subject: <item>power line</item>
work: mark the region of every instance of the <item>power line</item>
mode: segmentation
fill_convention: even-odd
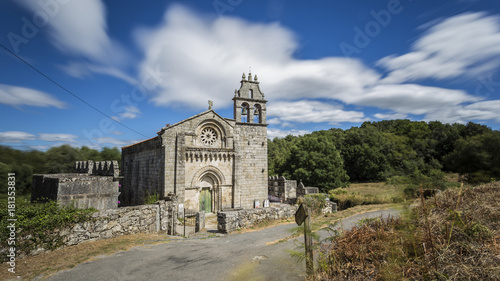
[[[105,113],[86,101],[81,98],[67,89],[39,70],[14,53],[9,49],[2,44],[0,42],[0,46],[3,48],[12,55],[31,68],[45,78],[60,88],[88,106],[101,114],[106,117],[117,123],[130,130],[144,137],[148,138],[148,137],[137,131],[118,121],[114,119],[110,116]]]

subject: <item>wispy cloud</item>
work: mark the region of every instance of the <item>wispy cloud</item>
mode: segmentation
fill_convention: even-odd
[[[55,107],[61,109],[65,108],[66,106],[65,102],[60,101],[51,95],[40,91],[24,87],[15,86],[3,84],[0,84],[0,103],[5,104],[16,107],[26,105],[26,106],[47,107]]]
[[[369,120],[365,116],[363,112],[355,111],[345,111],[342,106],[318,101],[302,100],[301,101],[287,102],[280,101],[269,105],[267,111],[269,112],[269,116],[276,117],[275,119],[282,121],[305,123],[311,123],[326,122],[333,125],[345,122],[361,122]]]
[[[125,111],[121,113],[117,116],[112,116],[113,119],[117,121],[120,121],[124,119],[134,119],[138,117],[141,113],[139,109],[137,107],[133,106],[127,106],[126,108],[125,106]]]
[[[481,11],[474,13],[465,13],[451,17],[431,26],[412,46],[413,51],[399,56],[389,56],[379,60],[378,64],[390,71],[384,81],[390,84],[429,78],[434,79],[448,79],[462,76],[475,77],[482,73],[492,71],[500,66],[500,16],[496,15],[489,16]]]
[[[128,65],[133,61],[129,52],[125,47],[110,36],[108,29],[106,15],[107,14],[106,7],[102,0],[70,1],[55,1],[52,6],[44,1],[19,0],[14,2],[29,10],[35,15],[38,13],[44,14],[47,18],[47,22],[43,28],[49,36],[51,44],[63,53],[71,57],[73,61],[68,64],[60,67],[68,74],[79,78],[83,78],[93,73],[108,75],[121,79],[131,84],[135,84],[136,80],[123,71],[124,66]]]
[[[45,133],[41,133],[38,139],[43,141],[54,142],[76,142],[76,140],[74,140],[78,138],[78,136],[70,134],[61,134]]]
[[[98,138],[96,139],[99,144],[109,144],[121,146],[119,145],[125,145],[129,143],[112,137],[104,137],[102,138]]]
[[[246,71],[250,65],[254,72],[266,79],[262,89],[269,100],[308,98],[319,98],[338,99],[363,92],[364,88],[378,81],[380,75],[375,71],[364,66],[359,60],[346,58],[327,58],[316,60],[299,60],[292,57],[299,45],[293,32],[277,23],[266,24],[249,22],[238,18],[222,17],[211,19],[192,12],[181,6],[173,6],[166,12],[163,24],[153,29],[143,29],[136,32],[136,38],[145,53],[145,58],[140,68],[142,75],[148,75],[147,70],[157,68],[169,70],[169,78],[159,81],[158,90],[152,100],[156,105],[169,106],[187,106],[199,109],[205,108],[207,93],[219,106],[228,106],[231,102],[226,95],[234,93],[235,82],[235,70]]]
[[[273,139],[276,137],[281,138],[285,137],[289,135],[298,136],[307,134],[311,133],[311,131],[305,130],[299,130],[295,129],[289,130],[284,130],[273,128],[268,128],[267,133],[269,139]]]
[[[445,79],[494,69],[500,65],[500,30],[497,16],[489,16],[483,13],[468,13],[433,22],[426,26],[426,31],[412,46],[412,52],[401,56],[390,56],[378,62],[388,70],[387,77],[356,59],[340,57],[329,57],[313,60],[301,60],[294,57],[294,53],[298,50],[299,42],[292,31],[277,23],[255,23],[232,17],[209,18],[193,12],[179,5],[173,5],[167,10],[163,22],[155,28],[136,30],[135,39],[143,50],[145,57],[140,67],[141,75],[147,75],[147,69],[161,68],[169,70],[169,77],[159,81],[157,92],[153,94],[152,101],[159,106],[186,106],[198,109],[205,108],[207,93],[220,107],[229,106],[231,102],[227,97],[238,85],[234,84],[235,70],[247,70],[249,65],[263,80],[261,88],[269,101],[268,108],[269,121],[273,126],[282,127],[295,123],[314,122],[326,122],[333,124],[348,122],[362,122],[370,119],[362,112],[368,107],[386,110],[390,113],[380,113],[374,118],[387,117],[403,118],[411,114],[428,118],[442,116],[443,108],[467,108],[482,100],[462,90],[458,90],[403,83],[424,78]],[[344,110],[342,105],[354,106],[355,110]]]
[[[0,132],[0,142],[9,143],[20,143],[24,141],[31,140],[35,140],[36,136],[32,134],[26,132],[18,131],[7,131],[3,132]]]

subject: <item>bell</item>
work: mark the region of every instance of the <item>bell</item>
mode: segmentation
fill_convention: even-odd
[[[243,107],[242,110],[242,115],[247,115],[248,113],[248,111],[246,107]]]

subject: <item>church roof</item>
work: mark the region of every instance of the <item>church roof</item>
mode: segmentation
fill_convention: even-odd
[[[193,116],[183,120],[170,126],[164,127],[156,134],[160,135],[164,133],[163,132],[172,128],[180,125],[181,124],[191,120],[207,114],[209,113],[213,113],[214,115],[218,117],[222,120],[226,122],[227,124],[231,126],[230,122],[227,120],[232,120],[230,119],[224,118],[222,117],[213,110],[212,109],[208,109],[210,110],[205,111]]]

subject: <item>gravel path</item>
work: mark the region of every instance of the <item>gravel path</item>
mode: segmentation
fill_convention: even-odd
[[[305,262],[297,263],[287,250],[300,250],[295,238],[285,242],[269,245],[265,245],[289,236],[297,224],[285,224],[258,231],[234,234],[202,239],[181,239],[173,240],[168,243],[135,247],[129,251],[121,252],[93,261],[81,264],[72,269],[60,272],[48,279],[52,281],[65,280],[118,280],[122,281],[133,280],[201,280],[205,281],[214,280],[303,280],[305,276]],[[340,225],[346,230],[351,228],[359,219],[378,217],[397,216],[399,212],[393,209],[369,212],[343,219]],[[328,237],[328,233],[324,231],[318,231],[322,239]]]

